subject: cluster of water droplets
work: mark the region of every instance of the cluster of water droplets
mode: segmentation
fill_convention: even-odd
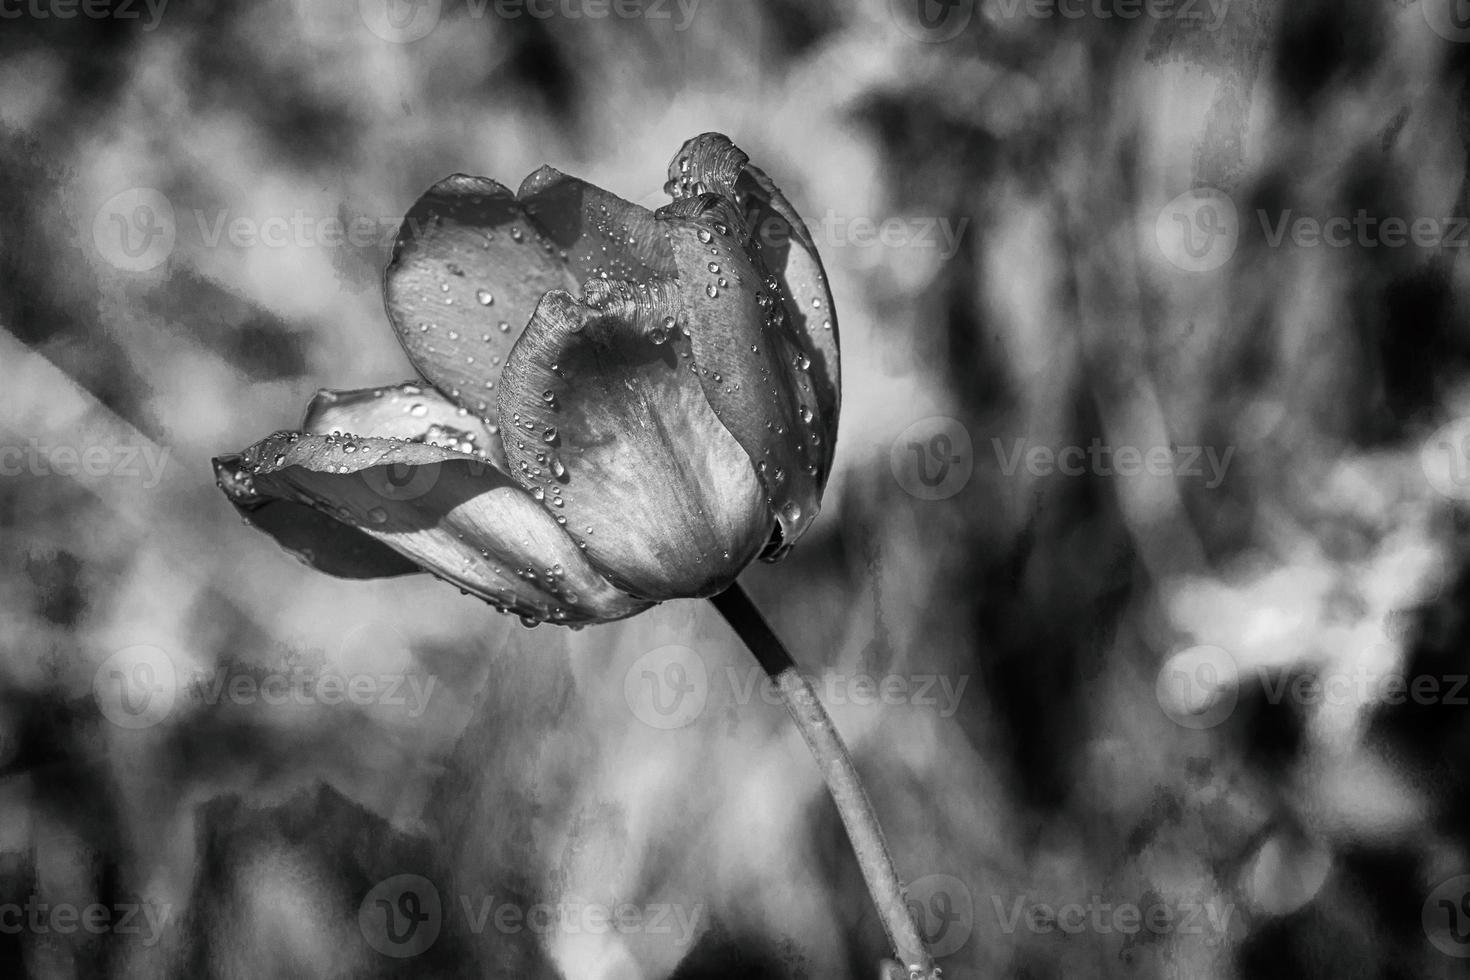
[[[681,317],[677,281],[671,277],[657,276],[645,281],[637,282],[588,279],[581,286],[581,301],[595,311],[631,324],[634,330],[655,346],[665,345],[677,331],[687,338],[691,333],[687,318]]]
[[[569,262],[573,276],[580,281],[595,279],[618,281],[643,282],[662,274],[659,267],[646,261],[639,252],[640,247],[658,250],[652,225],[637,228],[632,222],[633,216],[642,212],[632,211],[620,218],[604,201],[580,214],[581,240],[585,247],[569,256],[564,250],[560,258]],[[527,210],[534,214],[540,205],[534,200],[527,203]],[[663,262],[671,266],[671,254]]]
[[[531,563],[505,563],[502,558],[487,548],[468,539],[462,531],[454,535],[464,546],[462,561],[463,569],[459,578],[444,577],[459,584],[461,594],[474,594],[488,602],[501,614],[517,616],[524,627],[531,628],[548,621],[564,623],[572,616],[569,606],[575,608],[580,596],[567,584],[565,569],[559,562],[541,566]],[[506,588],[482,587],[466,588],[464,583],[477,576],[483,578],[487,569],[492,576],[507,584]],[[526,593],[532,591],[552,597],[550,603],[539,601]],[[476,570],[475,552],[484,568]]]
[[[773,406],[764,425],[769,435],[763,442],[762,457],[756,460],[756,469],[767,492],[767,504],[791,526],[803,518],[803,507],[794,496],[788,473],[780,463],[788,446],[794,448],[797,461],[809,478],[817,475],[818,448],[822,439],[811,404],[815,402],[810,374],[811,360],[791,328],[783,284],[779,278],[764,268],[758,239],[752,238],[743,245],[732,240],[732,229],[717,220],[695,233],[699,242],[708,247],[712,257],[704,269],[714,278],[720,271],[719,252],[722,245],[731,252],[740,247],[761,278],[755,293],[756,308],[761,319],[760,338],[748,348],[755,376]],[[796,399],[795,423],[801,430],[794,442],[783,419],[787,418],[786,391],[793,388]],[[772,359],[762,353],[767,346],[772,352],[788,351],[789,363],[772,370]],[[722,277],[706,281],[705,294],[717,299],[725,284]],[[725,394],[735,394],[741,389],[738,383],[724,385]],[[724,380],[714,372],[709,378],[717,384]]]
[[[566,580],[566,571],[558,561],[542,566],[532,563],[508,564],[482,543],[457,530],[453,535],[461,544],[461,570],[425,568],[429,571],[490,603],[499,613],[517,616],[528,629],[546,621],[565,623],[572,618],[580,596]],[[407,448],[416,443],[428,443],[477,453],[474,434],[434,422],[419,439],[388,438],[365,443],[361,436],[337,432],[305,437],[313,440],[311,470],[347,475],[355,466],[328,461],[376,450],[367,465],[373,467],[409,462]],[[228,487],[223,476],[216,482],[239,502],[255,494],[255,477],[297,465],[306,465],[308,458],[297,458],[295,447],[303,443],[303,433],[282,431],[251,447],[240,458],[238,470],[227,471]],[[300,494],[298,500],[345,523],[371,531],[387,529],[392,517],[385,507],[373,506],[361,511],[347,505],[326,503],[315,494]],[[376,389],[376,397],[405,396],[405,412],[415,419],[429,414],[422,401],[413,400],[423,389],[411,385],[393,389]],[[485,581],[492,577],[507,585],[499,589]],[[315,560],[309,549],[301,552],[308,561]],[[554,430],[546,430],[547,442],[555,438]],[[535,592],[548,596],[550,601],[537,600]]]

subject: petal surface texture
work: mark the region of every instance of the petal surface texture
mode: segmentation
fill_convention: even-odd
[[[660,220],[668,226],[677,261],[679,300],[690,327],[690,340],[697,376],[714,411],[752,459],[771,508],[781,525],[783,553],[806,531],[820,508],[822,468],[830,462],[830,436],[819,415],[820,387],[812,373],[812,361],[780,301],[776,280],[747,253],[743,219],[726,199],[706,193],[660,209]]]
[[[263,501],[287,501],[309,509],[365,536],[429,572],[506,610],[534,620],[573,624],[623,618],[647,606],[609,585],[546,510],[484,458],[426,444],[355,436],[278,433],[249,448],[239,459],[220,462],[230,470],[225,490],[245,513]]]
[[[494,180],[462,175],[447,177],[424,194],[404,218],[385,277],[385,302],[391,321],[414,366],[450,399],[483,417],[493,417],[497,385],[505,360],[545,293],[553,289],[574,289],[588,276],[607,274],[635,281],[674,271],[668,243],[651,234],[654,219],[648,211],[578,179],[544,168],[527,178],[519,197]]]
[[[828,280],[811,233],[789,200],[749,157],[722,134],[707,133],[687,141],[671,163],[666,189],[677,200],[711,192],[727,199],[744,216],[748,248],[778,281],[781,300],[803,352],[810,359],[817,430],[822,438],[818,462],[818,489],[825,487],[835,446],[840,408],[840,365],[838,324]]]
[[[486,457],[504,470],[504,458],[497,432],[475,414],[451,401],[426,383],[406,382],[398,385],[343,391],[322,389],[309,404],[302,426],[303,431],[316,434],[350,434],[417,441]]]
[[[569,531],[616,584],[637,595],[653,600],[711,595],[728,586],[770,537],[772,518],[749,457],[712,410],[693,371],[689,344],[678,323],[675,285],[667,280],[635,284],[588,280],[581,301],[560,290],[547,295],[511,355],[500,396],[502,435],[511,472],[552,512],[566,518]]]

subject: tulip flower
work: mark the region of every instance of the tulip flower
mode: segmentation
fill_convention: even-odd
[[[371,389],[318,392],[299,431],[281,432],[214,463],[219,485],[246,519],[310,565],[338,576],[367,578],[426,571],[533,624],[547,622],[575,626],[619,620],[671,598],[711,598],[795,699],[811,690],[734,582],[757,557],[776,561],[793,547],[815,519],[832,464],[840,402],[838,329],[825,273],[810,233],[781,191],[721,134],[688,140],[669,168],[670,203],[654,213],[548,166],[530,175],[516,193],[487,178],[454,175],[433,186],[407,213],[384,278],[387,315],[421,380]],[[887,875],[879,904],[902,918],[902,893],[849,760],[845,785],[833,788],[870,877]],[[816,752],[846,756],[814,696],[791,709]],[[910,964],[927,956],[902,922],[896,943]]]
[[[832,460],[839,400],[837,327],[815,244],[783,195],[723,136],[690,140],[671,168],[674,202],[655,214],[575,178],[542,167],[515,193],[488,179],[455,175],[434,186],[408,214],[394,248],[385,288],[389,318],[423,381],[361,391],[319,393],[298,432],[278,434],[216,464],[222,487],[247,518],[311,564],[338,575],[373,576],[425,570],[528,620],[581,624],[619,619],[667,599],[719,594],[756,556],[778,557],[794,545],[815,518]]]

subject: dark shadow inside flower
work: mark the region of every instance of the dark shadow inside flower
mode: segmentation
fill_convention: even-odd
[[[500,398],[503,439],[511,471],[557,514],[593,560],[630,593],[654,600],[710,594],[726,586],[766,540],[772,517],[748,456],[712,410],[695,375],[689,340],[675,323],[676,298],[671,284],[646,290],[598,281],[587,284],[588,304],[561,290],[547,294],[507,366]]]
[[[345,578],[375,578],[418,573],[424,570],[385,545],[352,527],[322,513],[310,506],[287,500],[265,498],[253,506],[240,506],[241,513],[254,527],[267,533],[283,547],[317,569],[332,575]]]
[[[575,178],[545,166],[525,179],[517,196],[493,180],[456,174],[438,183],[417,202],[404,220],[385,279],[386,306],[401,342],[418,371],[452,400],[485,418],[494,415],[494,390],[500,370],[544,294],[554,289],[576,290],[580,283],[592,278],[639,282],[674,274],[672,254],[649,211]]]

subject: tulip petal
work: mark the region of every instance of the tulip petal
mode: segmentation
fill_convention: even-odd
[[[512,474],[560,516],[591,558],[620,588],[649,599],[708,596],[727,587],[770,537],[772,518],[748,456],[713,412],[692,372],[688,339],[677,329],[668,329],[677,306],[674,285],[666,280],[640,285],[589,280],[580,302],[564,291],[548,293],[509,359],[500,395],[502,435]]]
[[[501,470],[505,468],[503,452],[497,430],[466,409],[452,402],[435,389],[418,382],[406,382],[399,385],[343,391],[321,389],[309,404],[302,426],[303,431],[316,434],[350,434],[402,439],[434,445],[488,458]]]
[[[414,366],[452,400],[485,418],[494,414],[494,390],[506,358],[543,295],[553,288],[576,288],[584,279],[595,276],[641,281],[673,272],[669,243],[656,239],[654,217],[646,210],[582,181],[545,167],[527,178],[518,197],[496,181],[456,174],[436,184],[414,205],[402,224],[385,278],[385,298],[390,318]]]
[[[544,166],[524,180],[518,195],[540,230],[557,245],[577,284],[592,278],[637,282],[674,275],[674,254],[650,211],[586,182]]]
[[[484,416],[493,415],[495,383],[504,360],[546,290],[566,287],[573,279],[552,242],[544,238],[511,191],[493,180],[456,174],[440,182],[423,195],[404,219],[385,278],[385,297],[388,314],[412,363],[429,381],[456,402]]]
[[[670,165],[667,190],[676,200],[711,192],[729,200],[744,215],[748,248],[778,280],[783,303],[806,356],[810,359],[818,430],[822,437],[817,458],[819,491],[826,484],[835,447],[840,401],[839,339],[836,313],[825,272],[811,233],[788,199],[761,169],[750,162],[749,157],[721,133],[705,133],[686,142]]]
[[[262,497],[255,493],[249,473],[241,467],[239,454],[217,458],[213,461],[218,485],[249,524],[271,536],[284,548],[318,570],[342,578],[364,579],[422,573],[422,568],[375,539],[308,506],[292,500]]]
[[[623,618],[648,606],[611,587],[546,511],[487,460],[445,448],[386,439],[279,432],[247,449],[241,457],[217,461],[223,489],[246,516],[256,516],[269,501],[283,501],[312,510],[398,554],[423,569],[506,610],[537,621],[549,620],[567,625]],[[328,547],[341,543],[341,531],[323,535],[321,548],[312,547],[301,538],[312,527],[300,521],[291,526],[295,538],[279,538],[318,566]],[[382,552],[366,551],[365,566]],[[262,526],[275,535],[279,522]]]
[[[690,341],[699,381],[713,410],[751,458],[782,531],[781,548],[770,556],[773,560],[792,547],[817,515],[821,496],[821,469],[830,458],[830,439],[818,416],[820,388],[811,372],[812,363],[778,299],[771,276],[746,253],[743,220],[725,198],[706,194],[684,199],[659,211],[661,221],[668,229],[679,267],[678,284],[681,305],[691,327]]]

